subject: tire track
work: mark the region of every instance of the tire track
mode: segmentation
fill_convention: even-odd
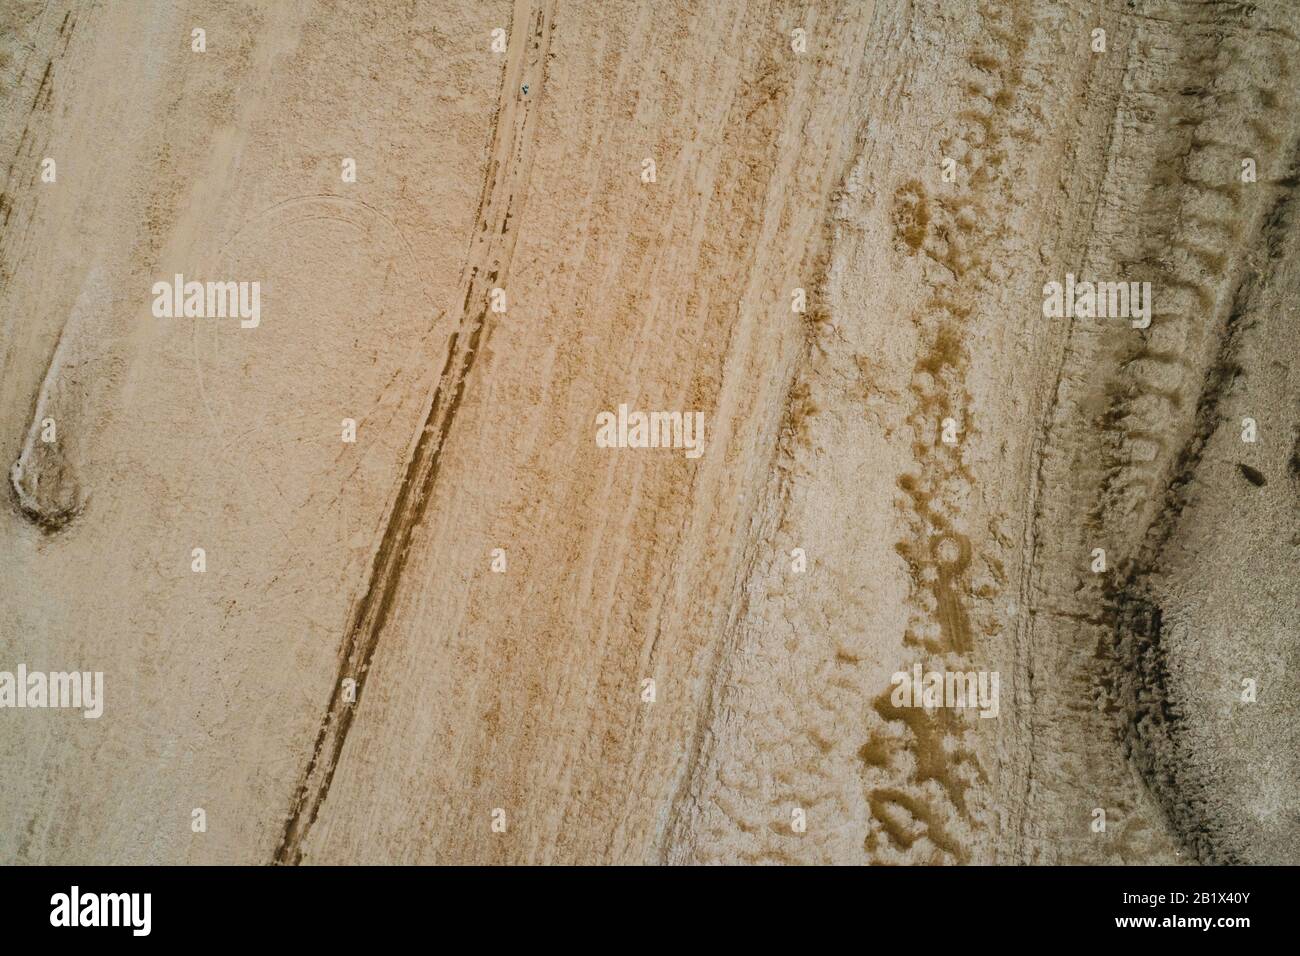
[[[836,224],[835,210],[866,137],[865,123],[850,109],[825,117],[829,104],[800,90],[824,88],[836,58],[828,55],[813,74],[777,48],[767,48],[746,72],[748,80],[731,112],[727,136],[738,141],[733,162],[767,174],[742,207],[735,198],[718,220],[737,219],[742,209],[747,228],[735,233],[761,235],[770,230],[772,195],[786,207],[808,201],[786,184],[804,180],[818,184],[821,215],[790,239],[758,241],[738,259],[757,272],[767,269],[774,249],[801,250],[800,276],[807,276],[809,312],[799,318],[797,356],[777,394],[781,414],[772,421],[761,469],[755,473],[756,500],[729,585],[728,616],[704,666],[704,703],[697,712],[684,761],[660,829],[658,862],[794,862],[800,859],[788,827],[773,824],[793,793],[795,801],[811,807],[818,787],[805,774],[822,772],[810,764],[773,776],[756,772],[740,778],[730,770],[737,747],[745,748],[747,766],[773,766],[814,740],[822,756],[830,746],[825,736],[803,726],[789,713],[751,714],[743,730],[732,720],[737,688],[764,680],[751,666],[755,645],[762,644],[771,553],[787,516],[796,452],[809,438],[810,418],[817,412],[806,379],[816,351],[818,328],[828,321],[827,301]],[[824,20],[852,23],[838,40],[854,62],[863,58],[867,22],[852,4],[781,5],[766,7],[765,19],[809,25],[814,36]],[[803,131],[825,122],[844,132],[811,170],[781,174],[781,130],[795,125]],[[728,333],[727,355],[741,354],[741,323]],[[754,130],[777,131],[765,138]],[[819,707],[818,703],[800,701],[800,706]]]
[[[491,289],[504,284],[519,230],[506,225],[519,217],[525,202],[532,157],[532,142],[544,86],[550,39],[553,31],[555,0],[516,0],[509,31],[510,41],[486,175],[461,283],[464,293],[458,320],[449,340],[446,362],[433,392],[374,557],[364,593],[354,609],[341,650],[338,675],[308,763],[274,856],[275,863],[296,864],[302,861],[304,843],[323,806],[365,686],[365,679],[396,596],[416,527],[422,522],[440,470],[441,456],[487,329],[488,299]],[[346,702],[344,680],[356,681],[354,701]]]
[[[1160,640],[1161,612],[1148,585],[1159,576],[1162,553],[1188,497],[1208,433],[1218,427],[1217,394],[1232,387],[1240,334],[1251,323],[1234,317],[1250,272],[1267,259],[1268,189],[1236,183],[1241,157],[1254,156],[1262,170],[1284,168],[1286,57],[1278,42],[1258,40],[1260,9],[1252,3],[1215,11],[1201,3],[1153,3],[1140,17],[1119,13],[1111,40],[1131,34],[1124,63],[1106,174],[1097,190],[1096,215],[1080,225],[1055,271],[1151,281],[1156,304],[1149,329],[1077,323],[1070,329],[1050,408],[1039,431],[1028,582],[1020,601],[1032,609],[1022,637],[1031,702],[1029,763],[1017,859],[1029,862],[1125,862],[1177,859],[1178,844],[1192,846],[1171,813],[1174,764],[1155,738],[1177,734],[1178,708],[1167,695],[1169,658]],[[1075,822],[1100,805],[1110,814],[1111,833],[1095,835]],[[1089,574],[1085,558],[1100,545],[1112,570]],[[1053,786],[1060,779],[1086,781],[1069,793]]]
[[[1253,3],[1221,11],[1208,23],[1198,5],[1168,4],[1167,13],[1185,28],[1181,84],[1135,92],[1136,102],[1162,120],[1163,137],[1146,180],[1148,186],[1133,239],[1133,254],[1116,262],[1122,274],[1150,276],[1162,299],[1150,329],[1119,347],[1114,374],[1105,382],[1099,459],[1105,469],[1084,526],[1121,555],[1116,572],[1102,579],[1096,598],[1105,616],[1106,637],[1098,642],[1099,673],[1090,696],[1110,719],[1117,747],[1135,767],[1178,842],[1203,862],[1247,862],[1228,851],[1220,835],[1223,823],[1195,771],[1200,756],[1187,739],[1187,706],[1172,683],[1174,661],[1162,634],[1164,615],[1155,583],[1168,563],[1167,549],[1194,490],[1207,444],[1222,422],[1221,402],[1238,381],[1243,337],[1253,324],[1261,289],[1268,284],[1292,215],[1297,158],[1282,151],[1286,109],[1279,96],[1288,79],[1285,56],[1277,41],[1255,39],[1255,27],[1264,10]],[[1243,187],[1217,171],[1236,169],[1240,156],[1255,156],[1266,169],[1280,163],[1287,172],[1266,206],[1264,187]],[[1256,57],[1274,56],[1277,68],[1264,77],[1255,72]],[[1187,238],[1187,222],[1196,222],[1195,238]],[[1240,116],[1253,108],[1266,119]]]
[[[1204,863],[1235,864],[1250,863],[1224,844],[1211,802],[1201,790],[1183,723],[1183,705],[1170,679],[1172,661],[1162,639],[1163,611],[1152,584],[1161,574],[1168,547],[1193,492],[1208,443],[1225,419],[1220,406],[1243,374],[1240,358],[1245,334],[1253,327],[1263,291],[1270,283],[1296,216],[1297,179],[1300,175],[1300,143],[1293,153],[1288,172],[1261,224],[1254,248],[1261,250],[1264,269],[1246,268],[1235,287],[1214,361],[1206,371],[1195,408],[1194,429],[1179,451],[1173,471],[1161,496],[1161,510],[1147,531],[1139,554],[1123,575],[1108,583],[1105,603],[1114,623],[1113,648],[1115,670],[1110,688],[1122,703],[1124,743],[1148,787],[1155,794],[1182,843]]]
[[[935,659],[971,659],[995,627],[973,615],[972,600],[995,600],[997,587],[976,595],[970,583],[976,576],[1004,583],[1005,571],[995,555],[975,551],[967,534],[967,502],[978,485],[961,446],[945,447],[937,432],[945,418],[954,420],[966,436],[978,433],[966,380],[970,359],[969,338],[983,294],[997,283],[993,258],[1009,239],[1005,223],[1018,202],[1014,155],[1036,145],[1043,116],[1032,100],[1041,85],[1029,68],[1037,23],[1029,6],[1001,7],[983,2],[976,7],[985,39],[967,52],[961,79],[973,105],[957,115],[954,132],[941,143],[941,154],[956,157],[968,177],[969,187],[953,196],[930,196],[921,180],[909,179],[894,190],[892,212],[895,246],[902,255],[925,257],[935,270],[927,282],[929,297],[912,320],[925,332],[909,386],[913,402],[907,421],[913,435],[914,467],[897,478],[908,534],[894,548],[906,564],[912,584],[912,614],[902,642],[917,653]],[[885,848],[915,862],[967,862],[970,850],[961,834],[977,826],[965,794],[974,781],[988,781],[975,750],[965,740],[963,719],[944,710],[934,716],[893,707],[888,688],[871,703],[882,724],[858,750],[874,824],[863,847],[875,857]],[[914,766],[906,772],[902,751],[913,754]],[[962,741],[946,751],[945,740]]]

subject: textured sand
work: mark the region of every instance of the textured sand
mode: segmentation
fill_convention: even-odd
[[[0,441],[8,504],[0,512],[0,670],[103,671],[105,713],[0,708],[0,863],[1300,863],[1300,371],[1300,15],[1290,2],[744,1],[414,0],[408,3],[8,0],[0,10]],[[1043,285],[1066,275],[1152,283],[1155,309],[1147,330],[1121,319],[1043,318]],[[916,666],[1000,674],[999,714],[896,706],[890,676]],[[261,283],[261,320],[153,317],[151,285],[174,276]],[[595,416],[619,407],[704,412],[704,451],[597,447]]]

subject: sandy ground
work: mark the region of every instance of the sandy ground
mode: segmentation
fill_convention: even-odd
[[[1300,15],[1290,2],[1239,2],[413,0],[403,3],[11,0],[0,7],[0,445],[8,503],[0,512],[0,863],[1300,863],[1300,313]],[[1066,277],[1152,283],[1152,320],[1043,316],[1044,285]],[[596,417],[619,408],[704,413],[704,449],[600,447]],[[186,279],[260,283],[260,320],[154,315],[154,282]],[[103,714],[4,705],[4,672],[103,672]],[[998,675],[998,710],[899,704],[893,675],[921,670]]]

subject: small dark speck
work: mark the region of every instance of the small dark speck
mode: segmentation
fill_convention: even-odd
[[[1238,467],[1243,477],[1253,485],[1257,487],[1261,487],[1265,486],[1267,482],[1264,474],[1252,467],[1238,462]]]

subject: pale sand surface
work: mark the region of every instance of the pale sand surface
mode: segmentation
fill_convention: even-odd
[[[8,0],[0,15],[0,451],[8,480],[0,516],[0,670],[103,671],[104,716],[51,709],[0,709],[0,863],[1300,863],[1300,313],[1300,15],[1291,3],[1045,2],[418,0],[408,3]],[[1119,319],[1043,318],[1043,285],[1067,274],[1153,285],[1151,328]],[[261,320],[153,317],[152,284],[175,276],[261,283]],[[596,415],[619,407],[704,412],[704,451],[597,447]],[[999,713],[896,707],[891,676],[922,668],[999,674]]]

